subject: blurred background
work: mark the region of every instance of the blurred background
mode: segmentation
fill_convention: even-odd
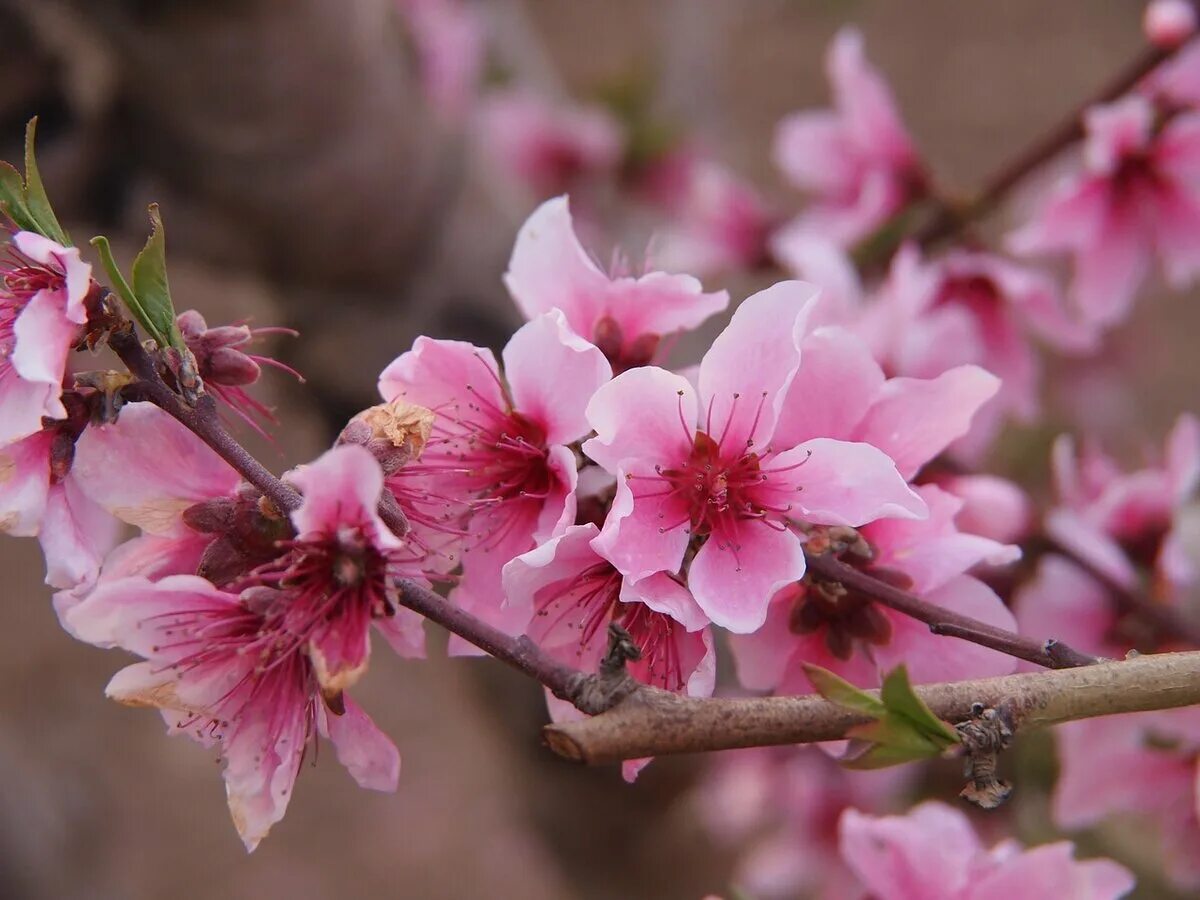
[[[39,159],[60,217],[76,235],[107,234],[129,255],[145,237],[147,202],[159,201],[168,227],[172,289],[178,308],[197,308],[214,324],[245,318],[300,328],[302,338],[272,349],[308,377],[303,387],[270,375],[262,386],[284,425],[278,446],[262,445],[263,460],[278,470],[318,453],[351,413],[373,402],[378,371],[422,333],[500,346],[518,319],[500,281],[517,227],[538,201],[563,186],[518,184],[497,169],[501,141],[461,82],[523,86],[556,102],[594,104],[624,123],[646,153],[683,138],[755,185],[765,209],[789,215],[801,202],[770,164],[773,126],[788,111],[828,104],[824,49],[841,24],[856,22],[940,181],[967,190],[1011,153],[1079,103],[1140,49],[1140,0],[891,3],[763,0],[533,0],[466,4],[479,31],[437,19],[446,4],[401,0],[0,0],[0,158],[18,160],[25,120],[39,115]],[[401,662],[379,653],[358,699],[401,749],[405,767],[395,796],[360,792],[336,764],[306,768],[287,817],[251,857],[230,826],[215,757],[187,741],[167,738],[158,716],[105,702],[102,688],[123,659],[71,641],[54,619],[33,542],[0,542],[8,618],[0,633],[0,897],[126,898],[357,897],[688,898],[727,891],[737,846],[712,840],[695,798],[705,759],[659,761],[628,787],[616,770],[575,769],[537,744],[544,710],[539,689],[486,660]],[[1052,379],[1062,420],[1094,424],[1125,453],[1159,440],[1178,411],[1195,405],[1200,376],[1193,345],[1200,323],[1194,298],[1143,297],[1134,321],[1110,339],[1104,372]],[[641,260],[655,225],[595,184],[582,186],[598,220],[623,237],[628,258]],[[1048,431],[1024,435],[1001,465],[1033,481],[1044,479]],[[740,299],[771,275],[713,273],[705,282]],[[1033,790],[1017,812],[1035,832],[1043,811]]]

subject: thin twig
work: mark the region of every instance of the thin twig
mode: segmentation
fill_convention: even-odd
[[[1098,662],[1096,658],[1079,652],[1055,639],[1038,640],[1019,635],[931,603],[875,578],[829,554],[806,553],[808,570],[827,580],[837,582],[868,596],[885,606],[928,625],[934,633],[969,641],[1048,668],[1058,669],[1090,665]]]
[[[1026,176],[1084,136],[1083,114],[1092,106],[1113,101],[1126,93],[1151,72],[1175,53],[1178,47],[1168,48],[1148,46],[1108,83],[1054,126],[997,169],[984,183],[974,198],[961,207],[942,202],[933,216],[912,235],[912,239],[923,246],[928,246],[948,237],[967,224],[989,213]]]
[[[1181,614],[1177,609],[1157,603],[1138,592],[1122,584],[1082,555],[1051,537],[1043,536],[1036,541],[1034,552],[1039,554],[1050,553],[1064,557],[1100,584],[1107,592],[1120,613],[1135,616],[1153,627],[1159,637],[1174,638],[1200,648],[1200,623]]]
[[[644,687],[607,712],[584,720],[547,725],[544,730],[545,741],[557,754],[576,761],[596,764],[663,755],[836,740],[844,737],[848,728],[868,722],[869,718],[817,696],[749,698],[693,698]],[[1065,670],[1028,673],[963,682],[919,686],[914,689],[938,717],[955,723],[968,719],[981,703],[986,707],[1006,706],[1016,728],[1030,728],[1107,715],[1181,707],[1200,703],[1200,651],[1149,655]]]

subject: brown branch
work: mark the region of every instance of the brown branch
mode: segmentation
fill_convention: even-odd
[[[844,738],[846,730],[870,719],[816,696],[751,698],[692,698],[644,687],[603,714],[579,721],[545,726],[544,739],[555,753],[571,760],[595,764],[654,756],[753,747],[819,742]],[[914,689],[939,718],[952,722],[967,720],[979,707],[1006,707],[1016,727],[1030,728],[1107,715],[1181,707],[1200,703],[1200,651],[1149,655],[1065,670],[1030,673],[953,683],[919,686]]]
[[[864,594],[885,606],[928,625],[933,633],[969,641],[1048,668],[1057,669],[1090,665],[1098,662],[1097,658],[1081,653],[1053,638],[1041,641],[1016,634],[936,605],[875,578],[827,553],[806,553],[808,570],[826,580],[837,582]]]
[[[965,204],[957,207],[944,201],[939,204],[936,212],[911,238],[923,246],[928,246],[950,236],[964,226],[990,212],[1026,176],[1084,136],[1083,114],[1092,106],[1113,101],[1126,93],[1158,66],[1173,56],[1178,49],[1148,46],[1110,81],[1047,132],[1036,139],[987,178],[975,197]]]
[[[1200,623],[1180,613],[1177,609],[1159,604],[1138,592],[1122,584],[1090,561],[1059,541],[1047,536],[1041,536],[1036,542],[1033,552],[1037,554],[1051,553],[1063,557],[1082,570],[1105,589],[1119,613],[1134,616],[1151,625],[1160,638],[1175,638],[1200,648]]]

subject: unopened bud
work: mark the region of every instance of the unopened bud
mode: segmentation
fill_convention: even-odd
[[[261,367],[247,355],[231,347],[219,347],[209,355],[204,376],[207,381],[217,384],[233,386],[243,386],[255,383],[261,375]]]
[[[397,399],[389,403],[375,406],[359,412],[343,430],[337,441],[338,444],[358,444],[367,448],[379,462],[386,476],[419,458],[431,436],[435,413],[426,408]]]
[[[1153,0],[1147,6],[1144,14],[1143,27],[1147,40],[1152,44],[1163,49],[1173,49],[1191,37],[1197,27],[1197,15],[1193,4],[1187,0]]]

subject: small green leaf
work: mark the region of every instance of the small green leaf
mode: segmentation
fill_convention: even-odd
[[[0,162],[0,207],[21,230],[37,232],[39,229],[26,204],[24,183],[21,175],[13,166],[5,162]]]
[[[947,723],[935,716],[929,708],[913,691],[905,666],[900,665],[887,674],[884,679],[880,697],[885,707],[890,711],[909,720],[919,732],[943,750],[959,742],[958,734]]]
[[[846,736],[851,739],[852,747],[840,761],[847,767],[856,769],[879,768],[930,758],[940,754],[942,749],[902,717],[888,714],[884,719],[850,729]]]
[[[186,348],[176,322],[176,315],[170,294],[166,268],[165,249],[165,230],[157,204],[150,204],[149,209],[152,231],[145,245],[134,260],[131,272],[133,289],[147,322],[143,324],[163,347],[172,346],[183,352]]]
[[[53,211],[39,173],[34,150],[37,120],[36,116],[29,121],[26,129],[25,148],[25,184],[24,195],[25,205],[30,217],[38,226],[35,230],[64,246],[71,246],[69,237],[58,221]]]
[[[119,267],[114,258],[109,241],[105,236],[99,235],[92,238],[90,243],[97,250],[104,268],[114,288],[131,314],[151,335],[157,341],[161,338],[155,334],[151,325],[147,321],[140,304],[136,296],[121,272]]]
[[[832,672],[819,666],[805,663],[803,665],[807,676],[818,692],[826,699],[840,706],[877,718],[885,714],[887,708],[881,700],[849,683]]]

